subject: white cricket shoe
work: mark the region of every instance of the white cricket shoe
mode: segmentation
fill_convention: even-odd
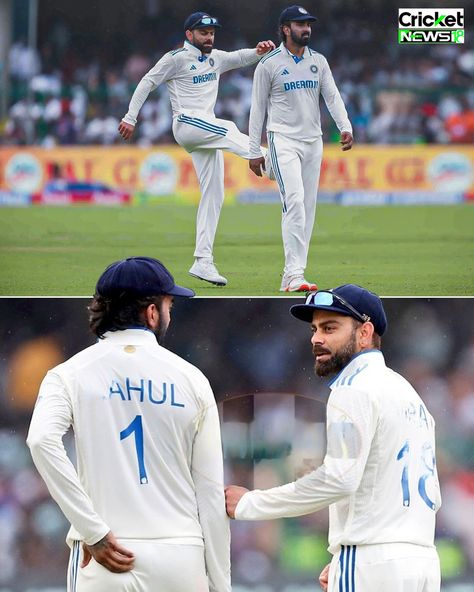
[[[227,280],[224,276],[220,275],[212,259],[196,259],[193,265],[189,270],[189,274],[197,278],[208,282],[218,286],[224,286],[227,284]]]
[[[280,290],[282,292],[302,292],[317,291],[317,285],[306,280],[303,275],[295,275],[291,276],[283,275]]]

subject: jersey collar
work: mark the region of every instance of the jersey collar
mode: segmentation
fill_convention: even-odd
[[[356,375],[368,366],[385,366],[385,362],[383,354],[379,349],[371,349],[369,350],[365,350],[354,355],[345,367],[334,377],[329,381],[328,385],[332,390],[343,383],[346,384],[351,377]]]
[[[302,61],[309,56],[313,54],[307,45],[304,49],[304,50],[303,54],[301,58],[291,53],[284,44],[283,41],[280,45],[282,51],[286,52],[288,56],[290,56],[296,64],[297,64]]]
[[[192,55],[196,57],[202,61],[206,61],[211,54],[203,54],[200,49],[199,49],[188,41],[186,39],[184,42],[184,46]]]
[[[157,345],[157,341],[154,333],[150,330],[144,327],[136,327],[117,331],[109,331],[104,334],[104,339],[98,342],[114,343],[122,345],[152,344]]]

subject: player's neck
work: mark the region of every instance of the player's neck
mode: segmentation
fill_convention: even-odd
[[[292,54],[300,58],[301,58],[304,52],[305,48],[305,46],[296,45],[290,39],[286,41],[285,46],[291,54]]]

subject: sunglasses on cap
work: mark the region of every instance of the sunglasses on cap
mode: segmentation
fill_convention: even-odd
[[[350,304],[340,296],[330,290],[320,290],[322,291],[310,292],[307,295],[305,303],[306,305],[321,306],[331,306],[336,303],[338,303],[352,313],[353,316],[362,323],[370,321],[370,316],[359,312]]]
[[[193,29],[197,27],[197,25],[212,26],[214,26],[219,25],[218,20],[217,18],[211,17],[200,17],[196,22],[191,25],[190,29]]]

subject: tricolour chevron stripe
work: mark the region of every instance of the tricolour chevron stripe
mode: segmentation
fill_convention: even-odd
[[[199,118],[187,116],[183,114],[179,116],[183,119],[181,120],[193,121],[201,123],[213,128],[219,131],[222,131],[227,133],[227,128],[220,126]]]
[[[276,149],[274,143],[274,133],[270,131],[268,134],[270,154],[270,158],[273,169],[275,173],[275,176],[279,186],[282,198],[283,212],[286,213],[287,209],[285,198],[285,189],[284,184],[278,162],[277,154]]]
[[[262,57],[261,63],[263,63],[267,60],[281,52],[281,48],[277,48],[271,52],[263,58]]]
[[[172,56],[176,55],[176,54],[184,51],[188,51],[187,48],[183,47],[176,50],[171,51],[169,52]]]
[[[189,119],[185,119],[180,116],[179,115],[178,120],[181,123],[195,127],[224,137],[227,134],[227,130],[221,131],[220,129],[205,123],[202,123],[201,120]]]
[[[357,592],[355,586],[355,566],[356,546],[352,545],[346,546],[341,544],[341,548],[339,560],[340,571],[339,578],[339,592]]]

